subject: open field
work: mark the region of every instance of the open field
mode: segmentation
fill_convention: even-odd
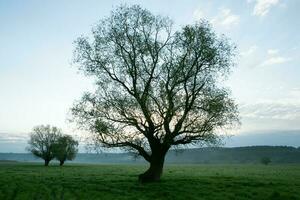
[[[148,166],[142,165],[81,165],[70,164],[63,167],[55,166],[44,167],[39,163],[0,163],[0,199],[190,199],[285,199],[300,199],[300,165],[272,165],[268,166],[258,165],[166,165],[161,183],[155,183],[142,185],[137,182],[137,175],[145,170]]]

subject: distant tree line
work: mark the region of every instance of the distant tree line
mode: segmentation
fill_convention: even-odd
[[[247,147],[237,147],[231,148],[213,147],[194,149],[187,149],[181,152],[177,153],[170,153],[167,158],[166,161],[170,163],[182,163],[221,164],[230,164],[228,163],[237,164],[262,164],[267,165],[273,163],[273,164],[296,163],[300,163],[300,147],[297,148],[289,146],[251,146]]]
[[[28,145],[27,150],[37,157],[42,158],[45,162],[45,166],[48,166],[51,160],[55,159],[59,161],[61,167],[65,162],[67,160],[72,160],[75,158],[78,151],[78,141],[72,138],[72,136],[68,135],[62,133],[61,129],[54,126],[46,125],[41,125],[33,128],[33,132],[31,133],[30,138],[28,142],[29,146]]]
[[[289,146],[253,146],[249,147],[233,147],[235,148],[210,147],[180,150],[170,150],[166,157],[166,163],[179,164],[183,163],[190,164],[262,164],[262,158],[269,158],[271,162],[269,164],[300,164],[300,147],[297,148]],[[141,163],[145,163],[142,158],[133,158],[131,153],[94,153],[90,152],[88,153],[78,153],[76,156],[76,162],[81,163],[122,163],[126,164]],[[7,162],[14,161],[25,162],[36,162],[37,160],[32,154],[24,153],[0,153],[0,161]]]

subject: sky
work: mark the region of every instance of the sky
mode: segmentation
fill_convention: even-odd
[[[34,126],[41,124],[51,124],[62,128],[64,132],[80,137],[81,132],[68,122],[70,115],[69,111],[75,100],[80,98],[84,91],[93,90],[93,80],[84,77],[72,63],[72,55],[74,48],[74,40],[81,35],[89,35],[93,26],[100,20],[109,15],[110,11],[122,4],[138,4],[156,14],[167,16],[174,20],[175,26],[178,30],[185,25],[194,23],[198,20],[205,19],[209,21],[216,32],[227,36],[236,44],[238,52],[236,58],[236,65],[228,79],[223,85],[231,89],[233,97],[239,105],[240,114],[242,125],[231,133],[237,135],[228,140],[228,146],[254,145],[287,145],[300,146],[300,19],[300,0],[200,0],[166,0],[122,1],[118,0],[110,1],[88,0],[84,1],[76,0],[53,0],[49,1],[29,0],[25,1],[17,0],[6,1],[0,0],[0,152],[23,152],[30,132]]]

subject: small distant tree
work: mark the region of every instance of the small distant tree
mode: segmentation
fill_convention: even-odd
[[[265,165],[267,165],[271,163],[271,159],[268,157],[265,157],[261,158],[261,163]]]
[[[57,139],[58,138],[59,138],[61,134],[61,130],[58,128],[53,126],[47,125],[40,125],[33,128],[33,131],[30,136],[30,140],[28,141],[29,147],[26,149],[34,155],[41,158],[45,160],[45,166],[48,166],[50,161],[54,158],[53,149],[54,149],[54,145]]]
[[[60,166],[62,166],[66,160],[72,160],[75,158],[78,151],[78,141],[74,140],[71,135],[64,135],[60,137],[59,137],[56,142],[54,148],[54,155],[57,160],[60,161]]]

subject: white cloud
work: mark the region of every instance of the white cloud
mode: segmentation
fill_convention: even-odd
[[[265,103],[250,104],[240,107],[241,116],[246,118],[259,119],[271,119],[292,120],[300,120],[300,104],[298,103],[282,102],[263,102]]]
[[[283,87],[278,87],[277,89],[273,88],[273,92],[277,91],[277,97],[264,99],[259,99],[254,102],[240,105],[240,112],[242,117],[250,118],[255,119],[276,119],[287,120],[300,121],[300,88],[298,87],[290,88],[290,89]]]
[[[28,134],[24,134],[6,133],[0,132],[0,141],[3,142],[26,142],[29,136]]]
[[[273,56],[269,58],[263,62],[262,62],[260,66],[268,66],[276,64],[280,64],[285,63],[291,61],[291,58],[290,58],[279,56],[275,55],[277,56]]]
[[[268,55],[267,59],[260,64],[260,66],[268,66],[272,65],[285,63],[291,61],[292,59],[288,57],[280,56],[279,54],[279,50],[277,49],[270,49],[268,50],[267,51],[267,55]]]
[[[263,17],[264,16],[268,14],[271,8],[271,7],[276,6],[279,2],[279,0],[257,0],[254,2],[256,2],[254,7],[253,14],[254,15]],[[253,2],[248,0],[248,3],[250,3]]]
[[[248,50],[247,50],[240,53],[241,56],[249,56],[253,54],[258,48],[258,46],[256,45],[251,46]]]
[[[268,55],[274,55],[278,54],[279,50],[277,49],[270,49],[267,51]]]
[[[244,64],[247,66],[257,66],[262,67],[287,63],[293,60],[293,58],[282,53],[277,49],[272,49],[264,50],[256,45],[252,45],[247,49],[241,51],[240,56],[242,65]]]
[[[235,25],[238,25],[240,21],[240,17],[238,15],[232,14],[231,10],[227,8],[223,8],[221,9],[220,10],[220,14],[219,14],[211,20],[211,23],[214,25],[218,26],[222,26],[226,28],[228,28]]]
[[[225,28],[229,28],[235,25],[238,25],[240,21],[240,17],[237,15],[233,14],[231,10],[227,8],[223,8],[219,9],[220,12],[215,16],[213,17],[209,16],[202,10],[198,8],[194,10],[193,15],[193,19],[197,21],[198,20],[200,20],[204,18],[208,20],[209,20],[212,25]]]

